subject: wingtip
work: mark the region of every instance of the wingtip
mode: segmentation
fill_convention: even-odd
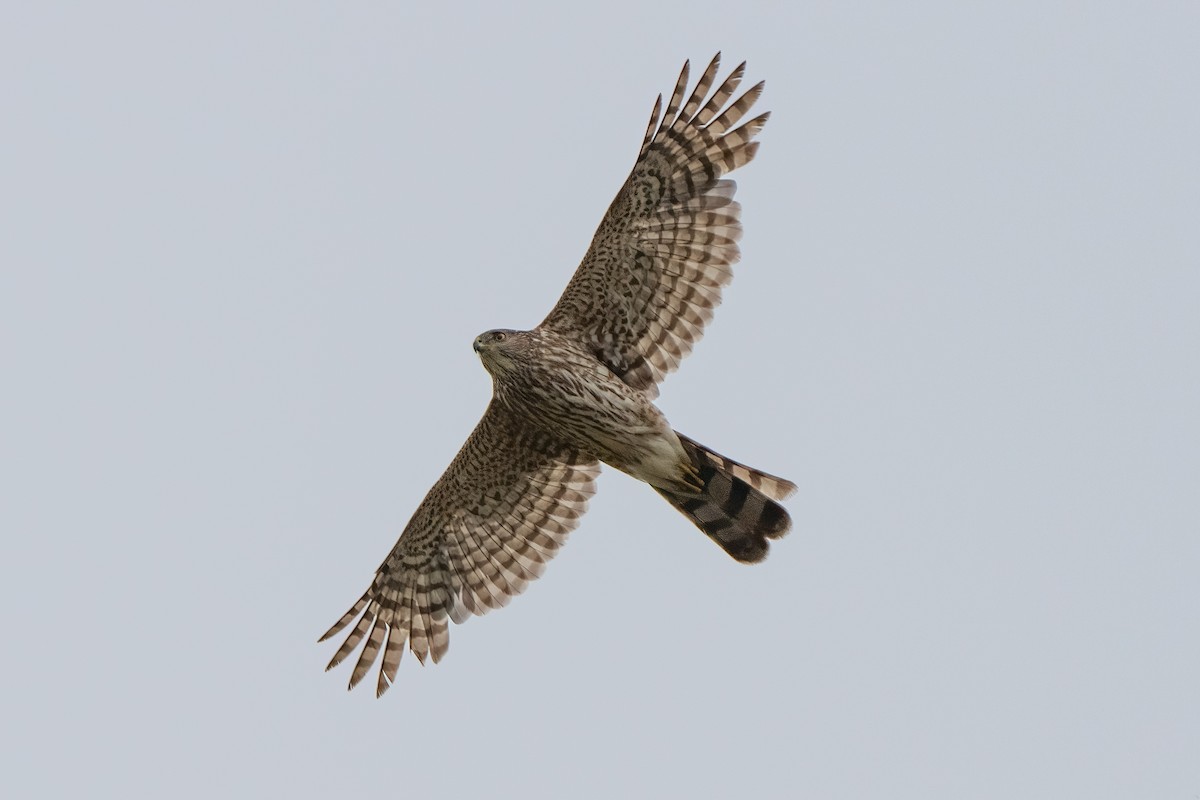
[[[343,621],[340,619],[337,623],[328,629],[321,635],[317,641],[321,643],[328,640],[341,630],[344,626]]]

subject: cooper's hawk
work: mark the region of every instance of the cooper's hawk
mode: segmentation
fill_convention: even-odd
[[[663,115],[661,94],[655,104],[635,166],[604,217],[579,268],[549,316],[532,331],[491,330],[475,338],[474,347],[493,379],[493,401],[455,459],[424,499],[360,600],[322,637],[322,641],[358,621],[329,664],[331,669],[366,641],[349,681],[353,689],[383,652],[376,693],[381,695],[393,682],[406,643],[418,659],[439,661],[448,649],[448,625],[505,604],[542,571],[583,515],[602,461],[647,483],[739,562],[758,562],[766,556],[769,541],[788,532],[791,520],[779,502],[796,490],[792,483],[734,462],[674,431],[654,403],[658,384],[693,349],[732,275],[729,267],[739,259],[740,207],[733,199],[735,183],[722,177],[753,159],[758,146],[753,140],[768,119],[766,112],[736,127],[762,93],[761,82],[730,102],[744,74],[744,62],[710,94],[719,66],[718,53],[687,96],[689,67],[686,62]]]

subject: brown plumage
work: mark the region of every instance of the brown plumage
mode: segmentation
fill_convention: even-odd
[[[664,112],[658,97],[635,167],[605,215],[580,266],[547,319],[532,331],[492,330],[476,338],[474,347],[493,379],[493,400],[472,435],[418,508],[363,596],[321,639],[355,625],[330,662],[330,669],[364,645],[349,680],[352,689],[383,654],[376,690],[381,695],[394,680],[406,645],[420,661],[439,661],[448,649],[448,625],[503,605],[540,574],[584,513],[601,461],[645,481],[734,558],[747,563],[764,559],[770,541],[787,533],[791,520],[779,502],[796,490],[794,484],[735,462],[675,432],[655,404],[659,382],[678,365],[700,338],[739,257],[740,207],[733,199],[735,184],[722,176],[752,160],[767,113],[741,122],[763,90],[761,82],[732,101],[745,69],[742,63],[716,88],[719,54],[687,94],[689,67],[686,63]]]
[[[744,563],[755,563],[765,559],[768,549],[768,540],[781,538],[790,528],[790,518],[779,502],[794,493],[797,488],[791,482],[746,466],[718,454],[676,432],[696,471],[702,487],[700,492],[677,492],[655,487],[658,492],[731,556]]]

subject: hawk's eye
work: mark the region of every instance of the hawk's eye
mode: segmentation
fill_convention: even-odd
[[[506,337],[506,333],[498,331],[493,334],[493,339],[496,341],[503,341]]]

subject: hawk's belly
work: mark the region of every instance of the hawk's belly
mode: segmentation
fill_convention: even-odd
[[[691,464],[666,418],[642,393],[628,386],[603,364],[588,354],[572,354],[572,358],[540,363],[533,369],[506,381],[506,398],[516,411],[538,426],[614,467],[654,486],[678,489]]]

